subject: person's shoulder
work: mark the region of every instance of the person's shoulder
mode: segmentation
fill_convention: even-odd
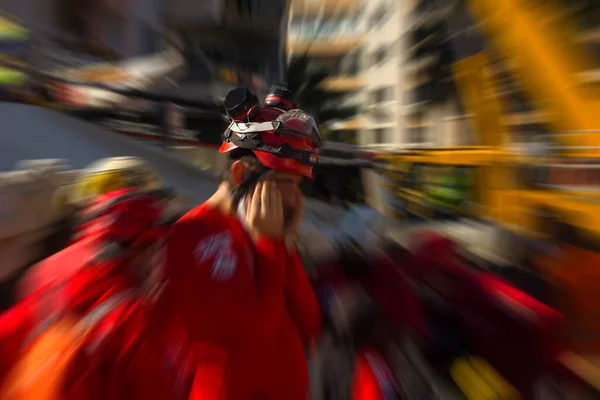
[[[201,231],[205,231],[212,227],[219,228],[225,224],[221,217],[220,213],[212,207],[209,207],[205,204],[201,204],[182,216],[172,227],[172,231],[179,232],[183,232],[188,230]]]
[[[218,210],[204,205],[200,205],[186,214],[171,227],[167,243],[176,244],[176,247],[185,246],[185,247],[196,246],[199,242],[213,238],[220,238],[226,236],[231,239],[235,240],[236,235],[232,231],[231,218]]]
[[[209,220],[226,220],[227,216],[223,212],[216,208],[206,203],[204,203],[197,206],[182,216],[179,221],[176,222],[176,224],[189,223],[195,221],[203,222]]]

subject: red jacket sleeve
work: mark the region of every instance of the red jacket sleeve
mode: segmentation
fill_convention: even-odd
[[[308,344],[315,341],[319,336],[321,332],[322,317],[317,299],[296,250],[287,257],[286,286],[286,301],[289,312],[296,322],[304,343]]]
[[[285,311],[282,271],[286,260],[284,242],[262,238],[257,241],[254,253],[246,236],[236,237],[236,232],[226,228],[221,230],[208,230],[200,220],[178,221],[172,229],[167,245],[165,273],[169,282],[163,294],[170,310],[178,310],[188,327],[196,324],[198,330],[211,330],[210,334],[237,340],[249,340],[249,336],[271,330],[278,326]],[[254,262],[247,259],[254,257]]]

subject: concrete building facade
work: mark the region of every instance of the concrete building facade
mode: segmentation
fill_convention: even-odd
[[[405,3],[391,0],[372,0],[365,3],[363,14],[367,32],[362,54],[361,63],[363,71],[364,85],[361,95],[362,105],[365,122],[360,139],[361,144],[376,145],[382,145],[406,142],[404,134],[404,123],[402,111],[404,92],[404,63],[403,56],[405,49],[403,38]]]
[[[362,92],[363,111],[365,116],[365,125],[361,132],[360,144],[386,148],[392,148],[434,146],[447,146],[470,143],[464,132],[469,130],[467,116],[456,95],[437,103],[430,98],[431,85],[435,83],[429,73],[431,65],[437,61],[437,55],[420,54],[418,50],[423,43],[415,40],[415,33],[420,27],[429,23],[429,15],[423,12],[422,0],[413,0],[400,2],[388,0],[372,0],[365,3],[364,19],[368,28],[363,51],[362,66],[365,85]]]
[[[337,120],[328,121],[333,137],[340,141],[356,141],[364,122],[361,116],[361,102],[360,93],[364,82],[361,73],[360,60],[363,42],[365,40],[362,14],[363,2],[359,0],[294,0],[290,11],[287,55],[289,59],[306,56],[310,59],[309,69],[327,71],[330,77],[323,83],[326,89],[340,95],[331,106],[343,110]]]

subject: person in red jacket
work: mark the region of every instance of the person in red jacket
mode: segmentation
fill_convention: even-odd
[[[129,313],[130,308],[137,309],[137,305],[151,293],[150,288],[160,283],[155,271],[159,270],[155,257],[162,245],[169,226],[163,223],[162,199],[150,193],[128,189],[124,189],[100,196],[83,211],[77,239],[72,245],[44,261],[34,268],[22,284],[22,293],[28,293],[10,309],[0,316],[0,382],[13,366],[28,342],[43,331],[44,326],[58,317],[65,315],[81,318],[112,298],[121,297],[128,300],[115,305],[114,309],[108,310],[111,317],[106,319],[92,336],[90,342],[100,342],[118,318]],[[71,390],[65,390],[66,399]]]
[[[306,354],[320,334],[321,318],[316,298],[295,248],[294,241],[303,213],[303,198],[299,185],[303,179],[312,177],[312,169],[318,160],[315,150],[322,143],[314,119],[304,111],[294,108],[290,101],[278,97],[277,107],[269,106],[271,98],[267,97],[267,107],[259,107],[255,103],[246,107],[244,122],[239,121],[240,104],[231,104],[242,89],[251,94],[242,87],[231,92],[226,104],[233,121],[225,133],[220,152],[229,154],[228,168],[217,191],[209,200],[186,215],[173,226],[166,245],[166,262],[165,271],[168,282],[157,305],[157,316],[162,326],[167,319],[178,318],[192,345],[196,348],[206,348],[210,354],[223,353],[224,362],[219,367],[222,383],[215,397],[206,396],[201,398],[238,399],[306,399],[309,390]],[[206,367],[200,362],[194,376],[203,376]],[[202,390],[202,384],[197,383],[194,390]],[[210,370],[214,372],[216,367],[211,364]]]
[[[233,117],[220,152],[229,154],[229,162],[218,190],[209,200],[184,216],[171,229],[166,244],[165,273],[166,285],[144,322],[136,322],[137,328],[125,320],[114,333],[100,362],[97,357],[95,381],[108,390],[105,398],[158,399],[271,399],[306,400],[309,391],[306,355],[320,335],[321,317],[315,295],[294,246],[294,240],[303,212],[303,198],[299,186],[302,179],[311,177],[313,165],[318,161],[315,150],[321,141],[314,119],[302,110],[294,109],[290,102],[280,97],[267,99],[267,107],[243,104],[250,94],[244,87],[231,92],[225,104]]]
[[[23,298],[37,291],[48,291],[50,287],[58,287],[68,282],[68,287],[73,288],[77,282],[94,282],[94,288],[88,287],[87,283],[82,283],[89,298],[99,298],[118,289],[112,288],[113,283],[105,283],[105,278],[114,276],[105,272],[111,271],[119,274],[119,281],[127,280],[132,285],[138,286],[142,290],[157,283],[159,268],[153,268],[153,260],[161,250],[168,229],[162,204],[162,194],[158,192],[148,192],[127,188],[117,190],[97,197],[80,214],[73,241],[68,247],[33,266],[21,280],[16,288],[18,297]],[[100,261],[104,268],[93,268],[89,266]],[[83,278],[89,274],[94,275],[94,279]],[[100,278],[97,273],[107,273]],[[114,268],[107,268],[111,263]],[[65,289],[60,290],[65,293]]]
[[[247,123],[233,121],[226,133],[221,152],[229,154],[229,165],[219,188],[212,198],[186,215],[172,227],[167,238],[164,270],[165,286],[155,302],[139,302],[124,310],[110,314],[101,330],[100,345],[95,345],[79,357],[68,382],[73,398],[150,399],[273,399],[306,400],[309,390],[306,356],[318,338],[321,327],[321,317],[316,299],[294,246],[294,239],[303,213],[303,198],[298,186],[303,177],[310,178],[316,159],[315,149],[321,142],[313,118],[300,110],[284,110],[267,103],[267,107],[252,106],[246,110]]]

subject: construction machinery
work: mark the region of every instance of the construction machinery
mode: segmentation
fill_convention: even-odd
[[[395,175],[394,189],[405,201],[400,201],[407,211],[418,211],[426,217],[433,216],[426,206],[435,208],[435,192],[427,189],[431,184],[415,176],[421,188],[410,188],[410,173],[420,166],[421,172],[432,166],[474,166],[476,180],[468,209],[454,210],[458,214],[490,222],[511,233],[512,250],[528,245],[526,261],[542,274],[558,283],[559,290],[555,295],[558,308],[568,317],[570,329],[569,347],[590,360],[600,351],[600,304],[596,301],[600,286],[600,271],[596,266],[600,258],[600,186],[598,159],[600,155],[600,94],[596,79],[600,61],[595,59],[594,45],[599,44],[600,34],[592,29],[600,19],[600,6],[586,1],[466,0],[449,3],[430,0],[420,2],[415,11],[421,18],[421,27],[417,29],[420,42],[437,42],[431,48],[445,56],[450,63],[437,69],[438,79],[446,73],[452,80],[459,99],[468,115],[471,129],[476,135],[478,148],[485,156],[473,161],[473,149],[450,148],[422,150],[417,157],[409,152],[383,155],[387,177]],[[531,243],[552,244],[552,252],[532,250]]]

